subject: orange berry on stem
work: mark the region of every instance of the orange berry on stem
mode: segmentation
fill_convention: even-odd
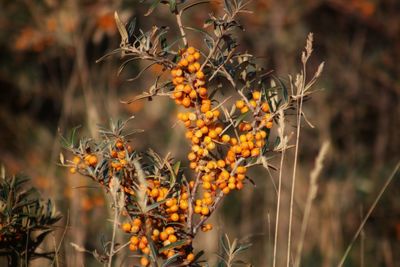
[[[177,213],[173,213],[170,217],[171,220],[176,222],[177,221],[179,220],[179,215]]]
[[[196,53],[196,49],[193,47],[191,46],[187,48],[187,51],[189,55],[194,55],[192,54]]]
[[[141,257],[140,262],[141,265],[144,266],[148,266],[149,264],[149,259],[148,261],[147,257]]]
[[[195,255],[193,253],[189,253],[186,258],[187,261],[191,262],[195,259]]]
[[[246,106],[245,102],[242,100],[237,100],[235,105],[237,105],[235,106],[239,109],[241,109]]]
[[[203,79],[205,76],[203,72],[199,70],[200,71],[196,72],[196,78],[201,79]]]
[[[131,224],[129,223],[123,223],[122,226],[123,231],[126,232],[130,232],[131,228]]]
[[[255,100],[259,100],[261,98],[261,94],[260,91],[254,91],[252,94],[253,99]]]

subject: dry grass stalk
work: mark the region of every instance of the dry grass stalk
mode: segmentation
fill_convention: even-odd
[[[391,182],[396,176],[400,167],[400,160],[395,167],[393,171],[386,181],[382,188],[375,199],[361,223],[359,227],[353,237],[345,252],[342,257],[337,266],[339,267],[343,266],[344,263],[352,247],[363,229],[368,219],[377,205],[383,194],[384,193]]]
[[[297,249],[294,266],[299,267],[300,266],[302,250],[303,248],[308,222],[310,217],[313,200],[314,200],[317,194],[318,188],[318,178],[322,170],[323,166],[323,162],[329,150],[330,145],[329,141],[325,141],[322,146],[318,155],[316,159],[314,168],[310,174],[310,184],[306,202],[305,210],[304,213],[301,227],[300,238]]]

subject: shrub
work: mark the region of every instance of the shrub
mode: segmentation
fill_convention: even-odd
[[[62,218],[56,210],[54,205],[51,200],[45,201],[41,199],[38,191],[33,187],[27,188],[26,184],[30,179],[22,175],[12,176],[7,176],[3,175],[0,179],[0,257],[7,257],[8,266],[27,266],[33,260],[39,258],[46,258],[50,260],[54,259],[54,252],[42,252],[39,248],[45,239],[53,230],[53,225]]]

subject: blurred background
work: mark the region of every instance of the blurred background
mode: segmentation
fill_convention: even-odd
[[[120,38],[114,23],[113,13],[116,9],[124,21],[136,16],[139,27],[148,30],[153,24],[171,26],[170,38],[176,38],[177,29],[167,7],[162,6],[147,18],[143,16],[150,5],[133,0],[96,1],[88,0],[18,0],[14,1],[0,0],[0,161],[10,173],[22,172],[32,176],[34,185],[45,195],[55,199],[64,216],[55,234],[58,243],[65,232],[59,259],[61,266],[98,266],[92,256],[74,251],[70,244],[72,242],[92,250],[101,248],[101,240],[110,238],[109,213],[105,195],[86,178],[70,174],[57,164],[61,149],[59,134],[66,134],[74,127],[80,125],[79,134],[96,137],[97,124],[108,125],[110,119],[125,119],[132,115],[136,117],[129,125],[133,128],[145,129],[145,133],[137,135],[132,141],[137,150],[145,151],[150,146],[163,155],[171,151],[178,159],[185,160],[186,146],[181,126],[175,126],[177,110],[172,101],[160,97],[150,101],[140,101],[130,105],[120,103],[147,89],[160,69],[152,68],[134,82],[126,82],[127,78],[134,77],[146,63],[131,64],[121,75],[117,75],[119,60],[118,56],[97,64],[96,59],[119,46]],[[237,32],[241,51],[248,51],[258,57],[261,65],[287,80],[287,74],[295,74],[300,67],[300,53],[304,46],[307,34],[313,31],[315,40],[310,72],[314,72],[320,62],[325,60],[325,70],[316,87],[321,88],[306,105],[305,112],[308,119],[315,127],[304,126],[301,138],[299,167],[294,210],[294,248],[299,233],[309,182],[309,175],[320,147],[324,140],[330,140],[332,145],[319,181],[319,191],[313,206],[303,254],[303,266],[336,266],[357,228],[400,156],[400,2],[396,0],[279,0],[253,0],[247,8],[255,13],[239,16],[246,30]],[[197,240],[197,249],[205,248],[210,259],[215,259],[220,235],[227,232],[231,237],[249,241],[254,245],[240,256],[256,266],[271,266],[276,197],[271,177],[261,168],[251,171],[257,187],[247,186],[243,191],[230,194],[213,218],[215,229]],[[345,266],[400,266],[400,181],[396,178],[382,198],[352,249]],[[283,179],[283,203],[278,246],[278,266],[285,264],[288,206],[292,160],[289,154]],[[201,28],[209,13],[219,13],[222,8],[220,1],[211,1],[207,4],[200,5],[185,14],[182,22],[187,26]],[[193,33],[189,36],[193,45],[205,49],[202,39]],[[126,240],[129,236],[120,235],[120,241]],[[277,173],[272,174],[276,183]]]

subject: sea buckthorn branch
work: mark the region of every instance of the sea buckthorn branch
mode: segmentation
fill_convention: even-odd
[[[232,192],[241,190],[250,179],[247,174],[249,168],[263,161],[267,153],[276,152],[276,148],[267,143],[278,113],[290,108],[296,100],[295,96],[289,96],[281,81],[258,67],[253,56],[247,53],[243,54],[236,52],[236,42],[232,35],[233,29],[241,26],[233,19],[246,6],[239,0],[231,1],[225,1],[225,15],[218,18],[211,15],[207,25],[213,25],[214,37],[207,56],[195,47],[187,45],[186,35],[181,33],[184,40],[184,47],[174,52],[164,37],[165,30],[158,29],[135,36],[130,36],[116,14],[116,21],[122,40],[119,52],[123,51],[122,58],[129,58],[123,63],[123,67],[132,60],[140,59],[149,60],[164,67],[170,75],[169,80],[159,86],[158,79],[149,91],[138,98],[170,95],[177,106],[186,110],[178,113],[178,119],[186,128],[185,136],[190,146],[187,157],[193,178],[187,180],[180,162],[173,162],[169,156],[162,158],[152,151],[140,153],[133,149],[123,131],[125,124],[114,125],[111,131],[101,130],[101,140],[86,140],[68,147],[75,157],[66,164],[72,173],[78,172],[93,179],[109,191],[111,177],[117,177],[120,182],[120,191],[125,193],[123,215],[126,221],[121,224],[122,229],[130,238],[129,249],[141,256],[140,262],[142,266],[162,264],[166,266],[198,266],[199,253],[194,256],[192,242],[200,229],[205,232],[213,229],[207,221],[225,197]],[[237,92],[239,97],[228,112],[229,98],[219,101],[214,94],[224,86],[223,79],[229,82]],[[184,8],[180,9],[170,1],[162,1],[170,4],[172,13],[182,15]],[[177,19],[178,27],[183,30],[183,25]],[[272,81],[276,81],[279,85],[271,85]]]
[[[125,192],[124,207],[122,215],[129,218],[128,222],[124,222],[121,226],[124,231],[131,234],[129,249],[133,251],[140,251],[143,255],[140,261],[143,266],[147,266],[151,261],[155,267],[158,259],[163,258],[171,260],[173,256],[176,261],[187,264],[195,258],[191,246],[191,237],[186,227],[188,203],[188,191],[182,180],[170,182],[177,179],[171,177],[182,174],[179,168],[176,172],[170,165],[169,158],[162,159],[152,151],[145,155],[139,155],[125,140],[122,131],[118,131],[122,135],[118,136],[112,135],[108,136],[102,135],[103,139],[96,144],[87,142],[69,146],[69,149],[76,155],[72,160],[63,165],[70,167],[71,172],[78,172],[91,178],[103,185],[113,196],[119,191]],[[81,148],[85,146],[102,147],[96,156],[97,163],[82,160],[87,156],[81,154]],[[115,252],[111,246],[108,264],[110,264],[112,256]],[[151,160],[147,163],[143,161],[143,156],[148,156]],[[92,150],[85,148],[84,151],[90,151],[90,157],[94,157]],[[120,179],[118,184],[115,179]],[[88,175],[94,172],[94,176]],[[126,149],[129,145],[130,149]],[[93,169],[97,169],[96,173]]]

